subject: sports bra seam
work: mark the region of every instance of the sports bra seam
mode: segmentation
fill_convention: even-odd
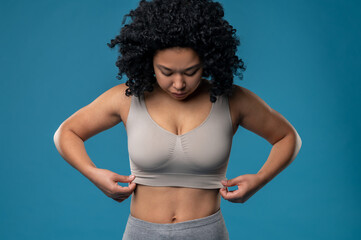
[[[157,175],[183,175],[200,176],[207,176],[205,177],[214,176],[218,176],[222,175],[218,173],[214,174],[203,174],[193,173],[195,174],[187,173],[157,173],[159,172],[155,173],[151,173],[149,174],[145,172],[145,174],[144,173],[143,171],[144,176],[145,175],[152,175],[156,174]],[[139,174],[139,171],[133,170],[133,172],[137,173],[138,172]]]

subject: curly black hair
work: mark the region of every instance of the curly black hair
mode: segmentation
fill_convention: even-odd
[[[153,0],[148,2],[145,0],[141,0],[137,8],[131,11],[123,17],[122,26],[125,22],[127,17],[131,16],[132,22],[123,26],[119,34],[107,44],[111,49],[119,43],[119,55],[115,65],[120,69],[116,79],[121,80],[124,72],[129,79],[125,83],[128,87],[125,94],[138,96],[145,91],[153,92],[153,84],[157,81],[154,75],[153,60],[154,54],[159,50],[174,47],[179,47],[192,48],[199,56],[203,66],[203,70],[202,77],[208,78],[211,75],[210,101],[213,103],[217,100],[216,96],[224,94],[228,96],[232,95],[233,83],[233,74],[237,75],[242,81],[243,77],[242,71],[246,70],[244,63],[241,59],[236,56],[237,47],[240,43],[239,38],[235,35],[236,31],[227,21],[223,19],[224,13],[223,7],[220,3],[209,0]]]

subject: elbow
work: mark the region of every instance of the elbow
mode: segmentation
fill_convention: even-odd
[[[53,136],[53,141],[55,146],[59,151],[59,141],[61,132],[60,127],[55,131],[55,132]]]
[[[58,142],[59,131],[59,127],[55,132],[53,136],[53,141],[56,146],[57,140]]]
[[[301,138],[297,132],[298,131],[294,131],[292,135],[293,135],[294,143],[294,147],[293,154],[291,160],[291,162],[295,159],[298,154],[300,150],[302,145],[302,141]]]
[[[294,145],[297,152],[298,152],[302,145],[302,140],[298,133],[296,129],[292,126],[287,135],[285,136],[288,136],[291,141]]]
[[[61,124],[55,132],[53,136],[53,141],[57,149],[59,150],[60,144],[60,140],[62,133],[63,131],[64,133],[64,124]]]
[[[302,144],[302,140],[299,135],[297,131],[295,131],[295,137],[296,141],[295,139],[296,144],[296,148],[299,150],[301,148]]]

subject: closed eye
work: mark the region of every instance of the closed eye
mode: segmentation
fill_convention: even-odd
[[[196,75],[194,74],[200,69],[198,68],[197,70],[190,74],[186,74],[185,72],[185,75],[190,76]],[[167,74],[163,73],[163,75],[168,76],[170,76],[174,73]]]
[[[184,75],[191,76],[195,75],[195,74],[198,70],[197,68],[197,70],[190,74],[186,74]]]
[[[171,76],[173,74],[166,74],[162,72],[163,75],[167,76]]]

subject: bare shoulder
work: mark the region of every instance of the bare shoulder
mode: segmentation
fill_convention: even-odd
[[[94,102],[97,101],[102,101],[107,102],[107,104],[112,114],[112,115],[116,116],[120,118],[119,121],[123,121],[124,120],[123,113],[125,111],[129,108],[130,104],[131,96],[126,96],[126,89],[129,87],[124,84],[126,83],[122,83],[112,87],[99,96]]]
[[[240,86],[235,85],[234,91],[231,98],[232,105],[235,110],[238,124],[243,127],[266,139],[269,143],[273,144],[283,137],[288,133],[293,131],[294,129],[290,123],[278,112],[272,108],[260,97],[255,93],[250,90]]]
[[[234,88],[232,92],[232,96],[229,97],[229,102],[232,114],[234,117],[235,121],[237,125],[242,125],[242,121],[247,114],[247,112],[252,108],[251,104],[255,104],[255,98],[257,98],[255,94],[249,90],[245,88],[238,85],[234,84]]]
[[[239,124],[242,124],[242,122],[247,115],[252,111],[258,111],[262,108],[263,111],[267,110],[270,111],[271,107],[262,99],[255,93],[248,89],[244,87],[236,85],[234,85],[235,87],[232,96],[232,100],[233,104],[238,111],[239,119]]]
[[[124,123],[127,118],[128,112],[130,107],[131,101],[132,96],[126,96],[126,91],[129,87],[124,84],[126,83],[122,83],[111,88],[107,91],[109,96],[113,111],[113,115],[117,115],[120,119],[118,119]]]
[[[77,111],[64,121],[61,125],[61,129],[66,129],[70,130],[76,134],[84,141],[97,134],[112,127],[121,122],[123,117],[122,115],[123,109],[127,108],[129,104],[129,97],[125,96],[125,91],[127,87],[125,84],[119,84],[109,89],[101,94],[90,103]]]

